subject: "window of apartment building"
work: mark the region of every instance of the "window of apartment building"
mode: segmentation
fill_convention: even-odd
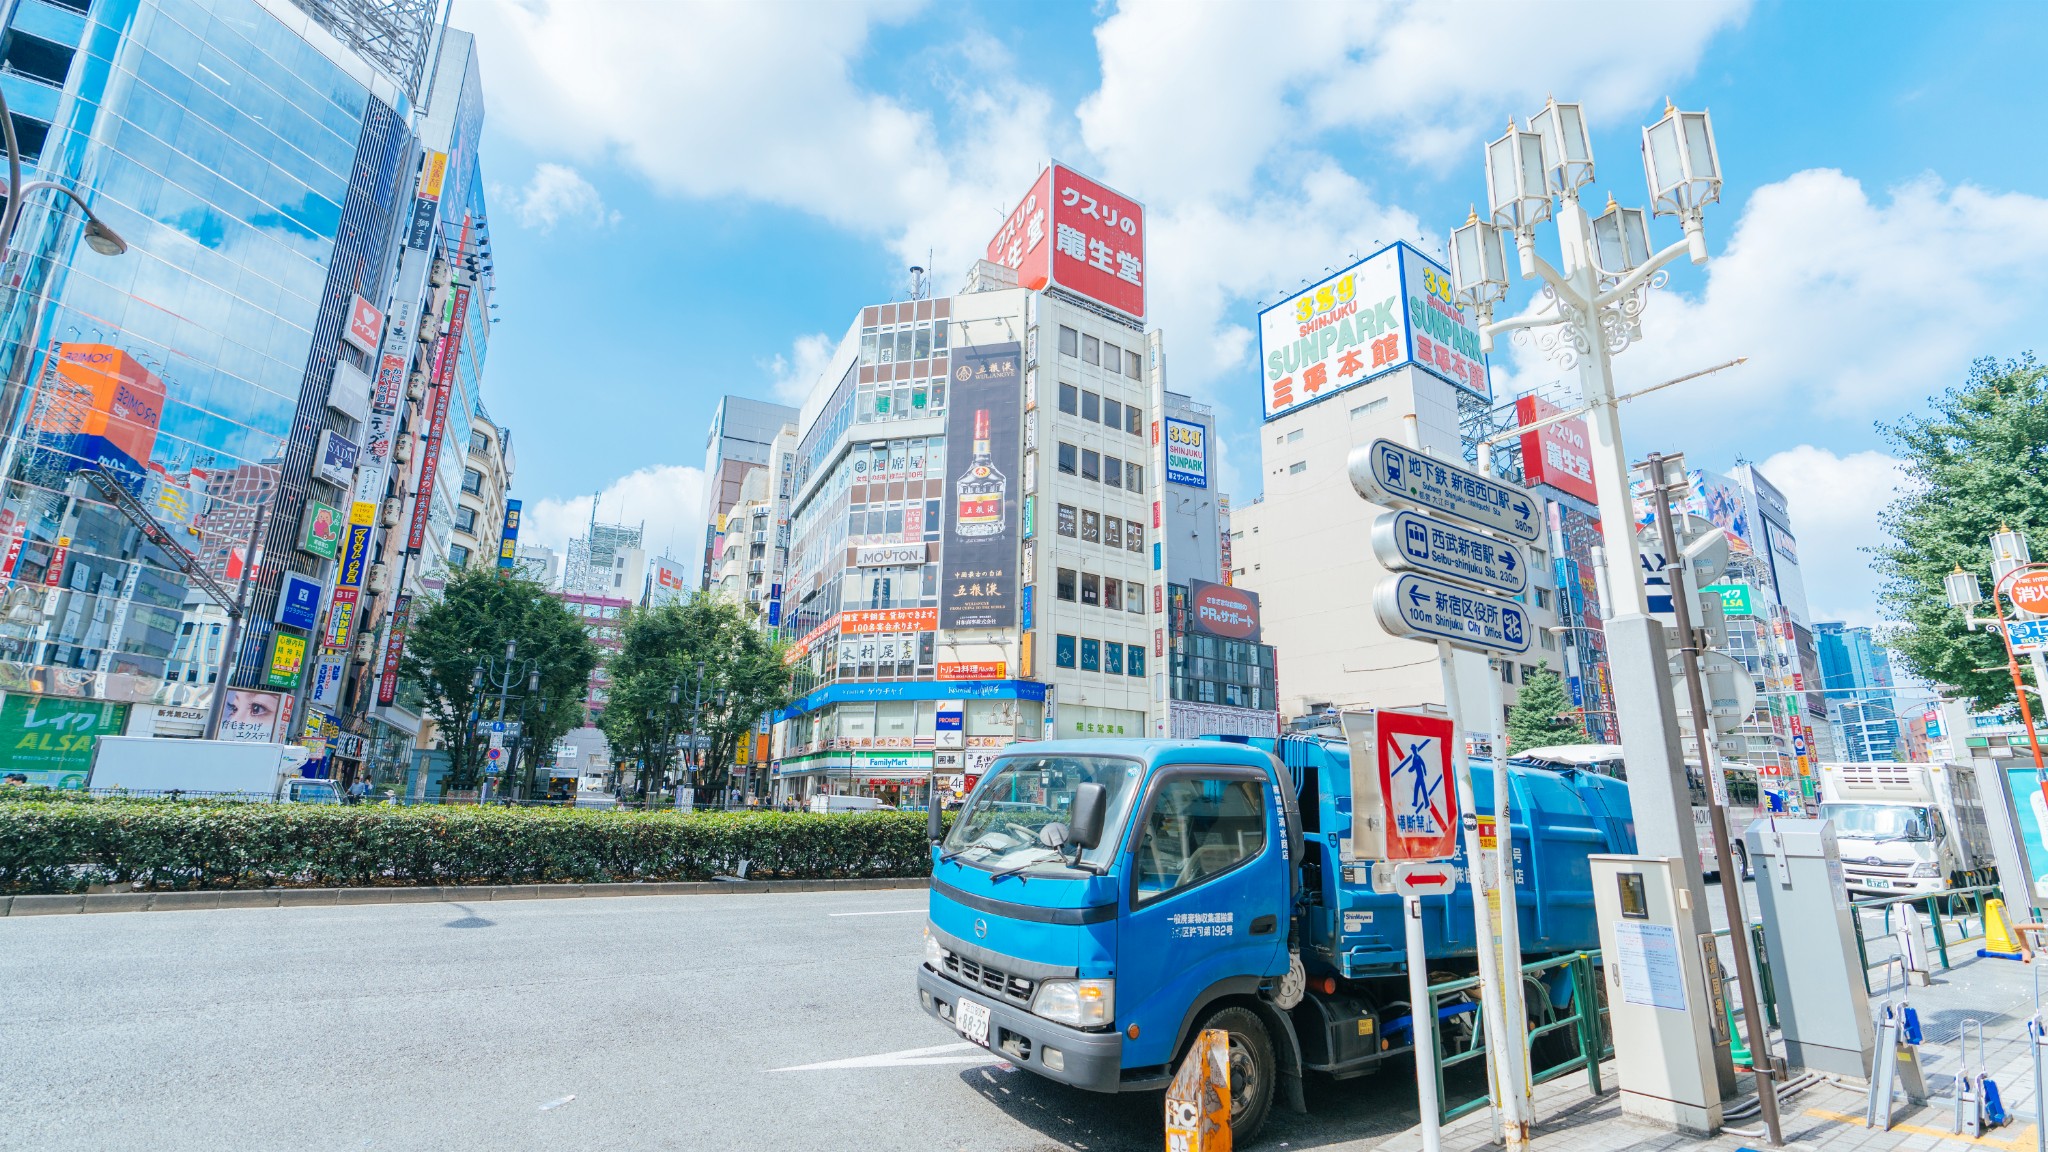
[[[457,507],[455,518],[455,528],[460,531],[473,534],[477,513],[475,509],[465,506]]]
[[[1122,581],[1115,579],[1105,579],[1103,586],[1103,608],[1111,611],[1122,610]]]
[[[1125,374],[1129,379],[1138,380],[1142,379],[1142,358],[1136,350],[1126,350],[1125,361]]]
[[[1077,356],[1079,351],[1079,335],[1077,330],[1062,325],[1059,329],[1059,351],[1063,354],[1069,356]]]
[[[1092,335],[1083,335],[1082,340],[1082,359],[1085,363],[1098,366],[1101,362],[1100,354],[1101,350],[1100,341]]]
[[[463,567],[467,565],[471,554],[469,549],[460,545],[451,545],[448,554],[448,562],[451,567]]]
[[[1059,504],[1056,510],[1056,530],[1058,535],[1070,538],[1077,538],[1078,513],[1076,507],[1071,505]]]
[[[1145,611],[1144,604],[1144,584],[1137,582],[1126,582],[1126,609],[1132,613],[1141,614]]]
[[[1082,449],[1081,454],[1081,469],[1080,474],[1082,478],[1091,481],[1099,481],[1101,476],[1101,457],[1097,451]]]
[[[1499,670],[1503,682],[1512,685],[1515,681],[1513,673],[1514,669],[1513,664],[1504,660],[1499,663]]]
[[[1528,681],[1536,672],[1536,667],[1528,664],[1522,664],[1521,669],[1522,682],[1526,684]]]
[[[1081,396],[1081,406],[1080,415],[1083,420],[1091,422],[1099,422],[1101,415],[1101,396],[1093,391],[1082,391]]]
[[[483,477],[481,471],[474,469],[466,469],[462,484],[462,491],[475,494],[480,492]]]
[[[1056,595],[1059,600],[1068,601],[1075,601],[1077,597],[1077,571],[1060,567],[1057,571],[1056,582]]]
[[[1063,382],[1058,385],[1058,410],[1063,413],[1071,415],[1078,414],[1079,408],[1079,389],[1073,384]]]
[[[1080,576],[1080,602],[1085,605],[1092,606],[1101,606],[1101,578],[1095,574],[1083,572]]]
[[[1546,629],[1539,632],[1538,639],[1541,646],[1547,650],[1555,650],[1557,646],[1557,641],[1554,634]]]
[[[1100,544],[1102,540],[1102,533],[1101,516],[1098,512],[1084,510],[1080,514],[1080,539],[1084,542]]]
[[[1060,473],[1071,475],[1077,474],[1077,463],[1078,449],[1073,445],[1062,441],[1057,448],[1057,468]]]
[[[1103,462],[1104,470],[1103,482],[1110,487],[1121,487],[1123,483],[1123,462],[1118,458],[1106,455]]]

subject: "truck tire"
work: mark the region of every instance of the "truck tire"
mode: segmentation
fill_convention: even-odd
[[[1738,842],[1731,845],[1731,851],[1736,863],[1736,874],[1740,880],[1754,880],[1754,871],[1748,855],[1747,848],[1743,843]]]
[[[1231,1087],[1231,1130],[1233,1147],[1247,1147],[1255,1139],[1269,1112],[1279,1073],[1269,1030],[1259,1016],[1247,1008],[1232,1006],[1217,1011],[1204,1021],[1201,1028],[1224,1030],[1228,1035]]]

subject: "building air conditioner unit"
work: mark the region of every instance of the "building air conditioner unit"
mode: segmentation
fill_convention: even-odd
[[[381,522],[386,529],[395,528],[400,522],[402,518],[402,500],[396,496],[385,501],[382,509]]]

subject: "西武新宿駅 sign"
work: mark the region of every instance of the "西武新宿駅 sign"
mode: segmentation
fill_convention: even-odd
[[[1436,519],[1411,510],[1402,510],[1377,517],[1371,535],[1374,552],[1382,563],[1391,569],[1415,569],[1473,583],[1511,594],[1521,594],[1529,585],[1528,563],[1519,545]]]

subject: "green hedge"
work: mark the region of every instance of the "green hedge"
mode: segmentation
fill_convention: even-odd
[[[645,813],[549,808],[360,805],[355,806],[54,800],[0,803],[0,893],[75,892],[96,885],[136,885],[151,889],[363,886],[700,880],[734,872],[746,860],[750,879],[882,878],[929,875],[926,817],[920,813],[821,814],[766,812]]]

